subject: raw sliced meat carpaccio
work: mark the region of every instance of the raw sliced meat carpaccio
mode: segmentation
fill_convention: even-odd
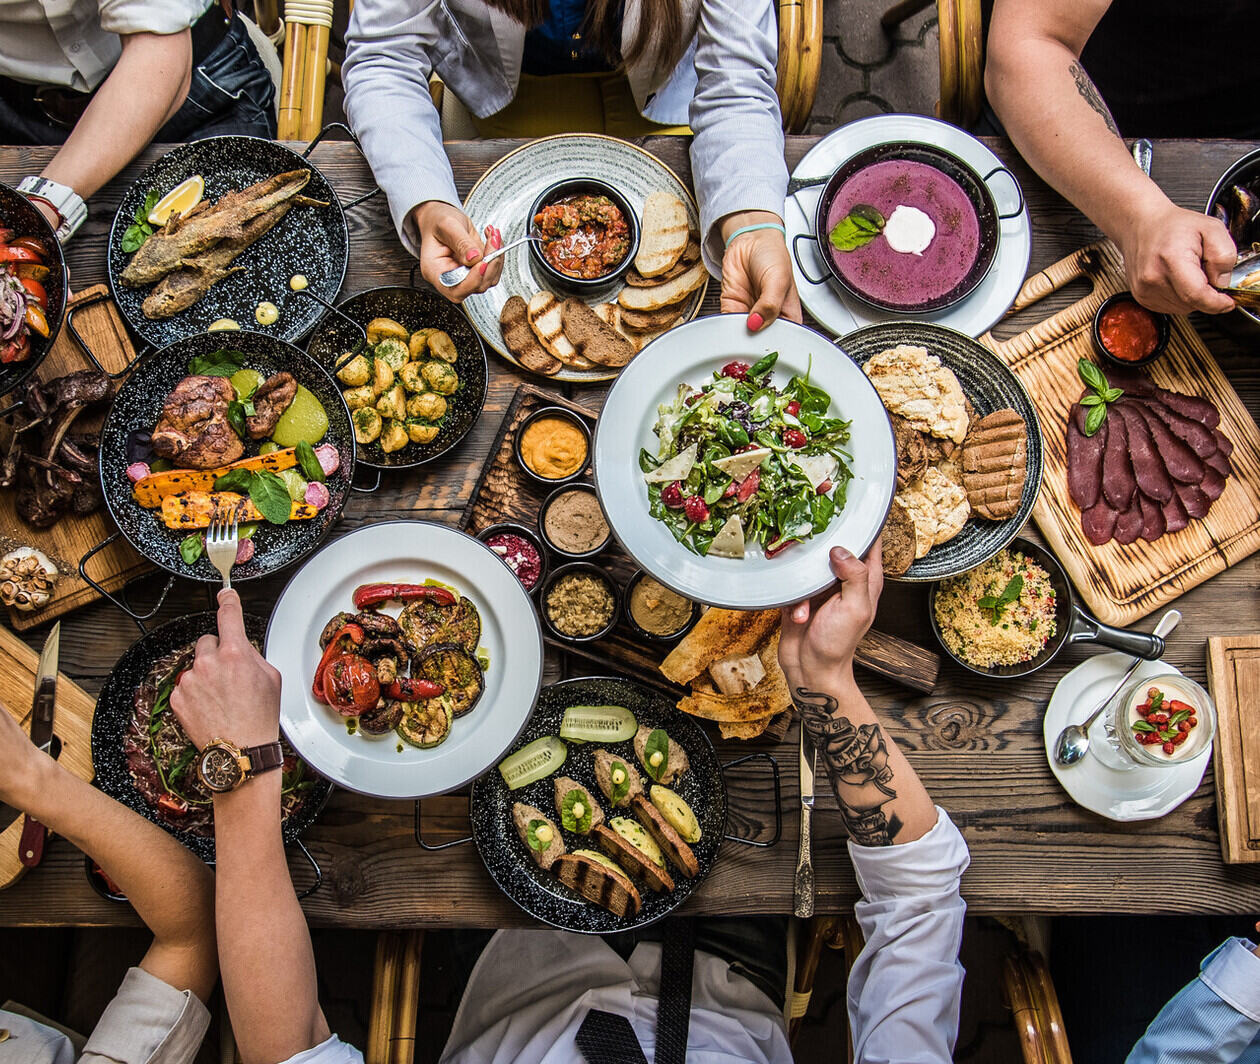
[[[1084,435],[1084,422],[1088,410],[1079,404],[1074,404],[1069,417],[1066,444],[1069,494],[1080,510],[1086,510],[1097,503],[1101,493],[1103,452],[1106,439],[1107,426],[1105,421],[1094,437]]]
[[[1121,402],[1131,402],[1143,406],[1168,426],[1172,433],[1181,439],[1193,449],[1198,456],[1205,459],[1218,451],[1218,447],[1213,430],[1202,423],[1189,418],[1157,400],[1146,398],[1126,398]]]
[[[1141,493],[1135,493],[1133,500],[1129,509],[1120,513],[1117,517],[1114,533],[1114,539],[1121,544],[1129,544],[1134,542],[1138,539],[1144,524],[1143,514],[1140,504]]]
[[[1136,482],[1130,458],[1125,424],[1121,418],[1109,419],[1108,435],[1104,449],[1102,494],[1109,506],[1119,513],[1128,509],[1136,489]]]
[[[1139,494],[1138,499],[1142,515],[1142,526],[1139,534],[1142,539],[1152,542],[1164,534],[1167,526],[1161,506],[1144,495]]]
[[[1174,494],[1173,498],[1168,501],[1162,508],[1166,524],[1166,532],[1173,533],[1184,529],[1189,524],[1189,516],[1178,495]]]
[[[1157,454],[1168,476],[1178,482],[1196,484],[1203,479],[1205,468],[1202,458],[1183,440],[1172,433],[1154,412],[1122,401],[1125,411],[1143,419],[1151,438]],[[1161,503],[1166,500],[1166,496],[1147,493]]]
[[[1110,507],[1105,500],[1100,498],[1094,506],[1082,511],[1081,516],[1082,531],[1088,540],[1096,546],[1101,546],[1112,538],[1117,524],[1118,512]]]
[[[1211,501],[1198,485],[1190,485],[1178,483],[1176,487],[1176,493],[1190,518],[1200,519],[1206,516],[1211,505]]]
[[[1118,417],[1124,421],[1129,448],[1129,458],[1138,490],[1160,504],[1166,501],[1172,496],[1173,488],[1169,473],[1156,446],[1147,423],[1139,411],[1132,408],[1115,405],[1107,418]]]

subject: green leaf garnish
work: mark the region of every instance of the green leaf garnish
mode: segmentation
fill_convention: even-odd
[[[308,481],[325,482],[325,474],[311,444],[305,440],[300,440],[295,447],[295,456],[302,472]]]
[[[273,524],[283,524],[288,521],[291,510],[291,498],[285,481],[276,474],[266,470],[253,472],[249,490],[249,496],[254,505],[267,521]]]
[[[530,848],[539,852],[545,851],[551,842],[545,842],[537,837],[537,831],[541,828],[547,826],[547,822],[540,819],[534,819],[529,822],[527,828],[527,837]]]
[[[592,822],[592,803],[581,790],[574,789],[567,793],[562,801],[561,816],[563,826],[569,831],[585,834],[591,830]],[[583,808],[583,815],[579,817],[575,815],[574,809],[579,803]]]
[[[829,241],[833,248],[841,252],[851,252],[866,245],[882,232],[886,221],[878,209],[866,204],[857,204],[852,207],[847,216],[839,221],[829,234]]]
[[[1080,399],[1081,405],[1089,409],[1085,424],[1085,436],[1093,436],[1099,429],[1107,417],[1107,407],[1121,398],[1124,393],[1122,389],[1112,387],[1101,369],[1089,359],[1080,358],[1077,367],[1079,376],[1083,382],[1093,392]]]
[[[230,491],[248,495],[253,479],[252,471],[238,467],[218,477],[213,486],[215,492]]]
[[[1085,425],[1085,436],[1093,436],[1098,431],[1105,419],[1107,414],[1107,408],[1105,402],[1091,407],[1087,415]]]
[[[1158,729],[1144,721],[1135,721],[1131,726],[1133,730],[1138,732],[1155,733]]]
[[[191,359],[188,366],[188,372],[192,375],[217,376],[230,377],[240,370],[246,356],[243,352],[230,349],[220,349],[207,355],[198,355]]]
[[[253,413],[253,404],[248,404],[238,400],[233,400],[228,403],[227,416],[229,423],[238,436],[243,437],[247,435],[246,417]]]
[[[1023,589],[1024,582],[1021,574],[1017,574],[1010,579],[1001,593],[997,596],[986,596],[978,600],[977,604],[980,609],[989,613],[989,621],[992,626],[996,626],[1007,608],[1018,599]]]
[[[620,768],[626,777],[621,784],[611,781],[611,791],[610,800],[615,805],[627,796],[630,788],[630,771],[627,765],[615,760],[610,763],[610,781],[613,774]]]
[[[658,783],[668,770],[668,760],[669,740],[666,732],[662,729],[654,729],[649,735],[645,744],[644,757],[646,770]],[[653,764],[653,755],[660,752],[661,756],[659,764]]]

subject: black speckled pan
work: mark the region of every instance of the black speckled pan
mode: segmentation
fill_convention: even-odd
[[[663,894],[640,886],[642,906],[636,917],[623,919],[581,897],[534,863],[514,827],[511,810],[517,800],[535,806],[556,821],[553,784],[557,775],[569,776],[584,785],[600,802],[607,818],[612,809],[597,788],[592,755],[598,744],[570,744],[563,767],[545,779],[511,792],[495,768],[474,782],[470,802],[473,837],[486,868],[505,895],[532,916],[552,926],[582,933],[602,934],[651,925],[681,906],[713,868],[727,828],[727,793],[720,765],[709,738],[694,720],[678,712],[669,699],[645,686],[619,678],[580,678],[544,687],[529,724],[512,750],[545,735],[557,735],[565,709],[575,705],[621,705],[631,710],[639,724],[662,728],[687,751],[691,769],[671,787],[694,809],[703,835],[692,847],[699,863],[700,873],[690,881],[670,865],[676,888]],[[591,839],[560,828],[567,851],[598,848]],[[639,768],[647,786],[651,783],[635,758],[632,740],[605,746]],[[628,811],[617,810],[617,815],[633,816]]]
[[[334,301],[345,278],[349,242],[346,218],[334,188],[314,165],[281,143],[245,136],[211,137],[174,148],[152,164],[127,190],[115,216],[107,245],[109,286],[114,299],[129,326],[146,342],[157,348],[202,331],[219,318],[233,318],[244,328],[258,328],[254,311],[261,300],[277,305],[281,313],[275,325],[266,328],[267,334],[292,341],[306,334],[324,312],[316,301],[289,290],[289,278],[297,273],[307,277],[310,290],[329,302]],[[300,195],[327,202],[327,207],[294,206],[276,226],[242,254],[233,265],[245,268],[215,284],[197,303],[170,318],[154,321],[144,316],[141,306],[153,287],[128,288],[118,279],[131,256],[122,250],[122,237],[151,188],[165,194],[187,178],[200,173],[205,183],[204,199],[213,202],[229,191],[237,191],[274,175],[298,169],[309,169],[312,176]]]
[[[18,386],[38,368],[56,340],[64,318],[67,298],[66,271],[63,252],[52,228],[47,221],[26,197],[10,186],[0,183],[0,228],[12,229],[17,236],[32,236],[40,239],[51,254],[49,277],[44,283],[48,296],[47,316],[51,332],[47,339],[31,333],[31,354],[23,362],[0,365],[0,396],[6,395]]]
[[[133,715],[135,692],[154,662],[163,656],[217,630],[216,613],[204,612],[182,617],[154,629],[132,645],[117,662],[101,689],[93,720],[91,742],[96,785],[108,795],[161,826],[205,861],[213,862],[215,854],[214,838],[174,829],[156,819],[149,805],[134,786],[122,747],[124,735]],[[285,844],[296,841],[317,819],[334,786],[307,766],[307,771],[315,782],[306,799],[282,825]],[[261,646],[265,637],[266,622],[260,618],[246,615],[246,627],[251,639]]]
[[[314,519],[289,522],[281,526],[261,523],[254,537],[255,557],[231,571],[235,582],[262,577],[304,558],[318,547],[342,512],[348,497],[355,463],[355,445],[347,408],[333,379],[304,352],[278,339],[255,332],[198,334],[142,357],[117,391],[101,432],[100,475],[107,508],[125,538],[139,553],[174,575],[212,583],[222,578],[204,554],[191,567],[182,560],[178,547],[187,533],[165,527],[157,510],[147,510],[135,502],[127,475],[127,436],[135,430],[153,431],[168,395],[188,372],[189,359],[227,347],[246,353],[243,365],[268,375],[285,369],[318,398],[326,410],[330,426],[322,442],[335,445],[341,457],[340,469],[326,480],[331,502]],[[257,454],[258,444],[247,440],[246,455]]]
[[[915,560],[908,571],[897,579],[907,581],[937,580],[967,572],[992,557],[1018,535],[1031,514],[1041,486],[1043,470],[1043,439],[1036,411],[1022,383],[1000,358],[975,340],[950,328],[933,324],[907,321],[882,323],[855,330],[835,342],[860,367],[876,354],[903,344],[924,347],[956,375],[964,393],[979,417],[1009,407],[1018,412],[1027,426],[1027,474],[1019,509],[1012,518],[996,522],[973,515],[954,539],[934,547],[925,557]]]
[[[345,299],[336,309],[363,327],[375,317],[390,317],[412,331],[422,328],[438,328],[449,334],[459,354],[455,367],[461,382],[458,392],[447,398],[448,410],[438,436],[428,444],[410,443],[399,451],[386,454],[376,443],[359,446],[359,464],[378,470],[411,468],[436,459],[457,445],[477,421],[485,402],[488,375],[487,356],[480,336],[460,309],[433,291],[400,286],[387,286],[367,290]],[[362,343],[363,335],[337,314],[327,313],[308,342],[307,352],[331,372],[346,353]]]

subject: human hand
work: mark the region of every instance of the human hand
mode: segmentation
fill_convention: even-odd
[[[4,706],[0,704],[0,800],[18,809],[26,810],[30,804],[30,797],[40,785],[39,780],[44,771],[56,769],[56,762],[32,743],[17,721]]]
[[[502,271],[502,260],[476,265],[486,253],[502,246],[502,234],[493,226],[486,226],[483,241],[470,219],[459,209],[442,201],[433,200],[423,203],[413,210],[413,219],[421,238],[420,264],[422,276],[440,293],[453,303],[461,303],[467,296],[485,291],[498,282]],[[457,285],[448,288],[439,281],[441,274],[460,266],[468,267],[470,273]]]
[[[1139,303],[1153,311],[1172,314],[1184,314],[1194,310],[1215,314],[1224,313],[1234,308],[1234,301],[1217,288],[1228,286],[1238,251],[1219,219],[1175,206],[1161,194],[1151,207],[1138,212],[1128,229],[1117,236],[1124,261],[1127,284]]]
[[[874,619],[883,583],[881,546],[877,540],[864,562],[840,546],[831,550],[829,562],[840,586],[782,610],[782,626],[778,653],[780,664],[793,691],[801,687],[820,688],[831,691],[853,682],[852,667],[856,647]]]
[[[775,229],[762,229],[737,236],[725,250],[722,265],[722,286],[720,308],[723,313],[748,313],[748,329],[755,332],[781,316],[799,323],[802,319],[802,312],[792,273],[790,258],[783,235]],[[777,217],[767,212],[749,212],[725,217],[721,228],[725,238],[744,226],[768,221],[781,224]]]
[[[219,592],[218,635],[206,635],[197,641],[194,665],[181,676],[171,695],[171,706],[185,731],[199,750],[215,738],[227,739],[242,748],[276,741],[279,734],[281,675],[255,649],[247,635],[239,596],[232,589]]]

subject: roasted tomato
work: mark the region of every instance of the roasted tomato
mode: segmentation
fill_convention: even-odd
[[[324,692],[328,704],[343,716],[355,716],[375,707],[380,696],[380,686],[375,667],[368,659],[352,654],[344,654],[329,661],[324,674]]]
[[[188,810],[188,806],[187,802],[175,795],[168,793],[164,793],[158,797],[158,806],[170,813],[180,816],[187,814]]]
[[[32,300],[39,304],[41,308],[47,306],[47,293],[43,284],[37,280],[30,278],[23,278],[19,277],[19,283],[29,294]]]

